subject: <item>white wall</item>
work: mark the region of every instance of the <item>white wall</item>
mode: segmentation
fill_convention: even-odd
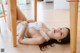
[[[54,0],[54,9],[69,9],[69,2],[66,1],[68,0]]]

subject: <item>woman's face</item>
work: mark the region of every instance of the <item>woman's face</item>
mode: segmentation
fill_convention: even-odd
[[[56,29],[52,29],[50,32],[51,36],[50,34],[50,37],[57,40],[58,41],[59,41],[67,36],[68,32],[68,29],[66,28],[58,28]]]

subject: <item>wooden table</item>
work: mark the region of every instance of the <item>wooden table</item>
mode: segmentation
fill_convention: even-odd
[[[71,34],[71,44],[70,42],[71,49],[71,53],[76,53],[76,48],[77,34],[77,26],[78,22],[77,24],[78,20],[78,2],[70,2],[70,28],[71,32],[70,30]],[[9,4],[10,12],[11,22],[12,28],[13,42],[13,43],[14,48],[17,44],[16,43],[16,13],[17,15],[16,8],[16,0],[9,0]],[[36,12],[37,8],[37,0],[35,0],[35,19],[37,22],[37,10]],[[77,1],[79,0],[75,0]]]

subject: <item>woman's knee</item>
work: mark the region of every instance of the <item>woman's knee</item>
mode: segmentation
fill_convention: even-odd
[[[27,21],[22,21],[22,23],[27,24]]]
[[[19,22],[18,25],[27,25],[28,24],[27,21],[19,21],[21,22],[17,21]]]

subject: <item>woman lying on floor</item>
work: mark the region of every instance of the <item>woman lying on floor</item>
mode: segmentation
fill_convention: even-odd
[[[19,26],[23,26],[20,28],[22,28],[20,33],[18,33],[19,37],[18,42],[22,44],[28,45],[29,44],[35,44],[39,45],[40,49],[42,50],[48,45],[52,45],[54,43],[62,44],[66,44],[70,42],[70,29],[66,27],[62,28],[54,29],[54,28],[51,30],[47,28],[45,24],[41,23],[35,23],[37,22],[31,23],[27,23],[29,22],[25,19],[22,18],[26,18],[25,17],[19,9],[17,7],[18,15],[18,19],[25,20],[27,21],[19,21],[17,25],[17,32],[19,32]]]
[[[66,27],[62,28],[54,29],[54,28],[51,30],[46,27],[45,24],[41,23],[35,23],[37,22],[32,23],[28,23],[25,21],[24,21],[19,24],[22,24],[23,28],[20,34],[18,35],[20,36],[18,40],[19,43],[27,45],[28,44],[38,44],[41,50],[42,50],[42,48],[46,47],[48,45],[52,45],[53,43],[64,44],[71,42],[70,41],[70,29]],[[25,38],[26,37],[28,38]]]

